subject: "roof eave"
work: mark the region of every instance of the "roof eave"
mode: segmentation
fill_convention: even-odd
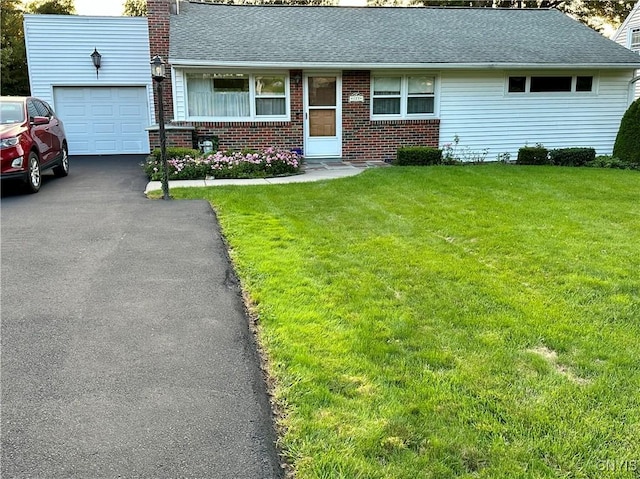
[[[213,60],[205,61],[200,61],[189,59],[169,58],[169,63],[174,67],[207,68],[237,68],[248,69],[252,68],[295,69],[371,70],[381,69],[435,69],[439,70],[452,69],[531,69],[544,70],[577,69],[640,69],[640,62],[630,63],[576,63],[572,64],[560,63],[461,63],[347,63],[321,62],[276,62],[218,61]]]

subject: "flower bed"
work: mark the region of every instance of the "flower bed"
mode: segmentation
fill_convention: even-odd
[[[263,151],[246,150],[241,152],[225,151],[219,151],[204,157],[199,157],[188,155],[172,155],[170,149],[167,153],[168,175],[170,180],[180,180],[214,178],[256,178],[299,174],[304,159],[295,152],[270,148]],[[161,180],[162,174],[161,161],[157,152],[147,158],[143,166],[145,172],[150,179],[156,181]]]

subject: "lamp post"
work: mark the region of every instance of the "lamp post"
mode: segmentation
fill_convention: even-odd
[[[170,200],[169,192],[168,175],[168,169],[166,153],[166,138],[164,117],[163,94],[162,82],[165,78],[165,63],[159,55],[156,55],[151,61],[151,65],[152,77],[156,83],[157,87],[158,105],[158,113],[159,133],[161,154],[162,172],[162,183],[163,200]]]

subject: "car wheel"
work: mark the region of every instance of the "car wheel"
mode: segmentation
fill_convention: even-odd
[[[53,172],[56,177],[64,177],[68,175],[69,171],[69,165],[68,150],[66,145],[63,145],[62,150],[62,157],[60,161],[59,165],[53,168]]]
[[[31,193],[37,193],[40,188],[42,180],[40,166],[37,154],[33,151],[29,154],[28,161],[28,169],[26,181],[27,190]]]

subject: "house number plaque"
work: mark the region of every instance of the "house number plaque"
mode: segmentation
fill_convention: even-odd
[[[349,101],[350,103],[355,102],[364,102],[364,97],[362,94],[358,93],[351,93],[349,97]]]

